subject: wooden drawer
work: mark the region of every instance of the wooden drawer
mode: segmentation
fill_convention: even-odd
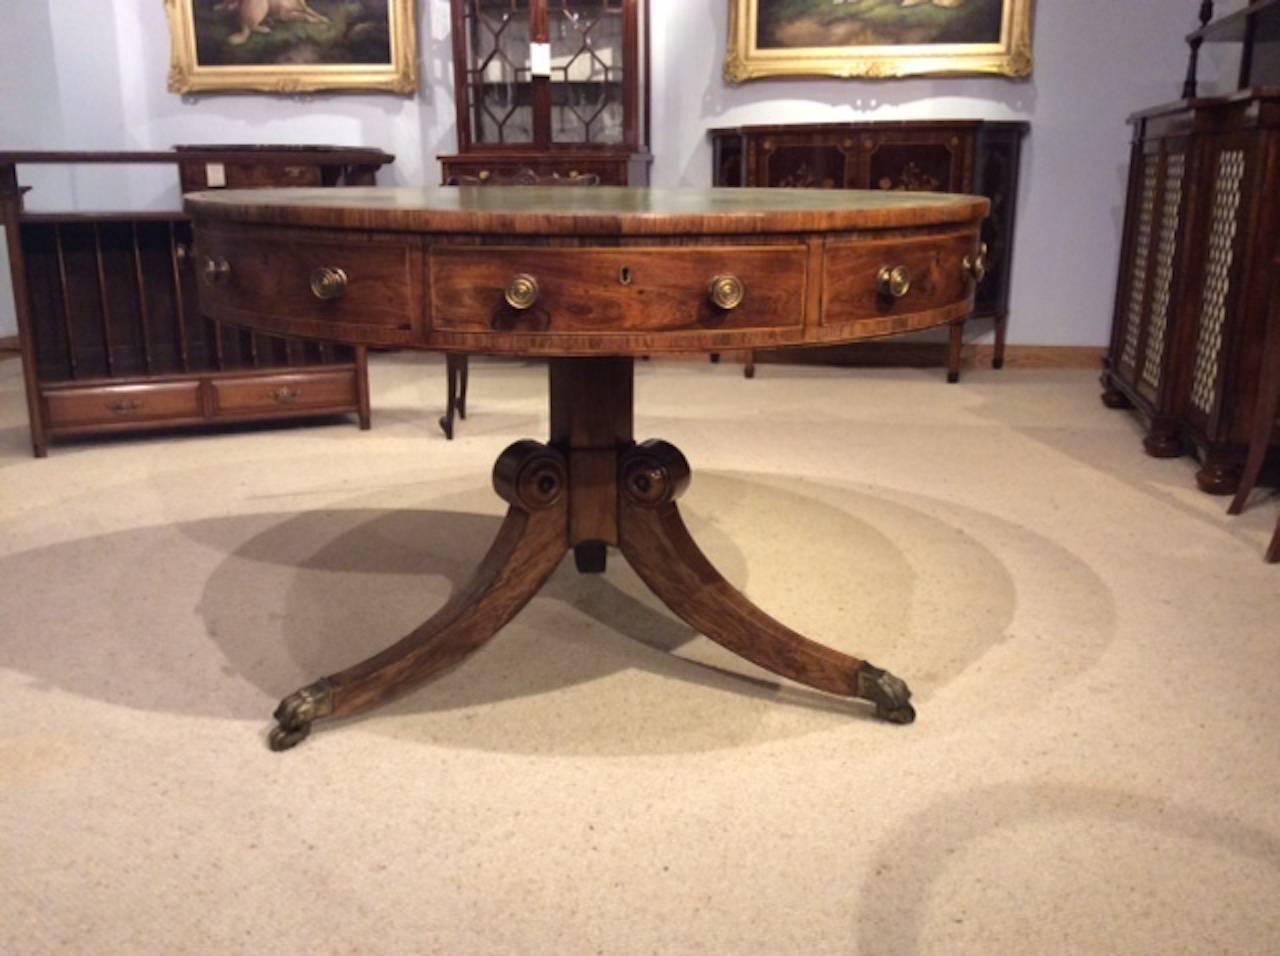
[[[798,244],[763,247],[524,248],[510,247],[434,247],[429,256],[433,328],[450,332],[627,334],[641,332],[702,331],[797,327],[802,326],[806,284],[807,247]],[[714,278],[737,276],[746,292],[738,307],[724,310],[711,303],[708,290]],[[509,285],[520,274],[536,278],[539,293],[532,308],[514,309],[504,298]]]
[[[354,368],[331,371],[218,378],[211,382],[214,417],[237,416],[259,413],[277,415],[293,411],[306,412],[322,409],[349,409],[357,406],[357,385]]]
[[[856,240],[836,240],[827,243],[824,260],[822,325],[828,325],[926,312],[960,304],[973,297],[974,283],[964,266],[965,257],[977,254],[978,238],[975,232],[962,232],[950,236],[876,241]],[[905,295],[896,298],[882,290],[880,272],[884,269],[904,269],[911,285]]]
[[[200,396],[200,381],[192,381],[129,385],[61,388],[48,388],[43,391],[48,427],[55,429],[66,429],[93,425],[122,424],[170,419],[181,420],[199,419],[202,415]]]
[[[249,230],[208,225],[197,229],[196,269],[201,310],[212,317],[268,330],[352,341],[379,340],[377,330],[409,331],[419,322],[421,297],[421,257],[417,237],[352,233],[344,238],[308,230]],[[407,334],[389,337],[407,341]]]

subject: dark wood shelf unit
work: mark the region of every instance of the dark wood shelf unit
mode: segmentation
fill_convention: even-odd
[[[0,152],[0,213],[7,232],[33,452],[45,457],[50,442],[61,437],[121,433],[221,423],[280,420],[356,413],[362,428],[370,423],[365,351],[243,331],[202,318],[196,304],[197,263],[193,260],[190,218],[178,211],[30,212],[23,207],[28,188],[18,184],[18,167],[30,164],[175,165],[183,191],[208,188],[211,174],[228,187],[370,185],[391,156],[376,150],[317,147],[186,147],[156,152]]]
[[[648,85],[649,47],[648,0],[533,0],[520,4],[483,0],[452,0],[451,9],[458,153],[440,156],[442,184],[470,179],[508,178],[520,174],[569,178],[594,175],[604,185],[648,186],[650,169]],[[604,140],[587,132],[578,141],[556,139],[555,111],[568,109],[571,94],[594,90],[617,107],[616,135]],[[533,43],[559,43],[561,56],[571,56],[572,31],[581,31],[579,54],[607,66],[604,75],[573,79],[530,75]],[[506,135],[504,123],[518,110],[526,111],[528,136],[516,138]],[[486,96],[506,92],[510,100],[487,109]],[[511,67],[503,81],[486,76],[486,71],[505,70]]]
[[[913,121],[762,125],[711,129],[713,185],[727,187],[772,187],[911,190],[979,194],[992,200],[991,214],[983,226],[983,240],[988,248],[986,277],[978,284],[973,318],[994,320],[996,340],[993,367],[1002,367],[1005,347],[1022,142],[1030,128],[1027,122],[957,119]],[[958,380],[964,321],[952,325],[947,360],[949,382]],[[750,376],[755,356],[746,365]]]
[[[1227,42],[1244,43],[1249,37],[1251,31],[1274,31],[1278,29],[1280,10],[1280,0],[1257,0],[1244,8],[1218,18],[1187,35],[1188,44],[1198,40],[1205,42]]]
[[[1199,10],[1201,27],[1187,35],[1186,40],[1190,51],[1187,75],[1182,92],[1183,99],[1194,99],[1199,95],[1198,70],[1200,48],[1205,43],[1232,43],[1241,45],[1241,57],[1237,85],[1237,91],[1280,85],[1280,0],[1256,0],[1240,10],[1214,18],[1214,0],[1202,0]]]

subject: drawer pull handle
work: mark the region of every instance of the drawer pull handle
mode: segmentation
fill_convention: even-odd
[[[986,243],[982,243],[977,256],[965,256],[962,264],[964,269],[973,279],[975,283],[982,283],[987,273],[988,265],[987,261],[988,247]]]
[[[712,279],[708,287],[708,296],[713,305],[722,310],[729,311],[738,307],[745,298],[745,284],[735,275],[720,275]]]
[[[143,404],[141,400],[135,399],[123,399],[109,403],[107,407],[113,413],[119,415],[126,415],[131,414],[141,409]]]
[[[310,287],[313,294],[317,299],[328,301],[340,298],[346,293],[348,278],[344,270],[334,267],[320,267],[313,270],[310,275]]]
[[[899,266],[895,267],[885,266],[880,269],[877,278],[879,289],[882,294],[896,299],[900,299],[907,295],[911,287],[911,280],[908,272],[905,267]]]
[[[540,292],[540,287],[536,278],[531,275],[522,273],[513,277],[504,294],[505,300],[512,308],[521,311],[530,309],[537,302]]]
[[[283,385],[272,390],[271,396],[277,404],[286,405],[290,405],[296,403],[299,398],[301,393],[299,389],[291,386]]]
[[[217,286],[225,283],[229,278],[231,271],[231,266],[225,258],[207,256],[202,259],[201,268],[201,274],[206,284],[210,286]]]

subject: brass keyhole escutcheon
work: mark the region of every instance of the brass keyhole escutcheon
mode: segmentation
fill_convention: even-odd
[[[348,278],[344,270],[334,267],[320,267],[313,270],[310,275],[310,287],[314,296],[321,300],[331,300],[339,298],[344,295],[347,287]]]
[[[987,260],[988,248],[987,243],[982,243],[977,256],[965,256],[962,265],[965,271],[974,279],[975,283],[981,283],[987,274],[988,264]]]
[[[911,287],[911,278],[905,267],[899,266],[895,267],[885,266],[879,270],[877,278],[878,286],[881,293],[892,298],[899,299],[907,295]]]
[[[522,273],[514,276],[504,293],[505,301],[514,309],[523,311],[529,309],[537,302],[540,292],[539,283],[534,276]]]
[[[624,286],[628,286],[632,285],[634,278],[633,272],[630,266],[623,266],[619,272],[619,283]]]
[[[712,279],[708,287],[708,297],[713,305],[722,310],[727,311],[737,308],[745,298],[745,284],[735,275],[720,275]]]

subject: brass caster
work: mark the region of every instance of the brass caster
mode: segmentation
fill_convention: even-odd
[[[915,721],[916,712],[909,702],[911,693],[905,682],[891,673],[865,663],[858,673],[857,696],[874,703],[876,717],[890,723],[905,725]]]
[[[889,723],[904,725],[913,723],[916,718],[916,711],[909,703],[894,709],[886,709],[877,705],[876,717]]]
[[[270,731],[268,739],[269,748],[275,752],[281,752],[292,748],[309,736],[311,726],[309,723],[297,728],[289,729],[282,726],[276,726]]]
[[[284,698],[273,714],[278,725],[270,732],[268,740],[270,749],[277,752],[289,749],[301,742],[309,735],[312,722],[333,712],[332,686],[326,678],[305,687]]]

